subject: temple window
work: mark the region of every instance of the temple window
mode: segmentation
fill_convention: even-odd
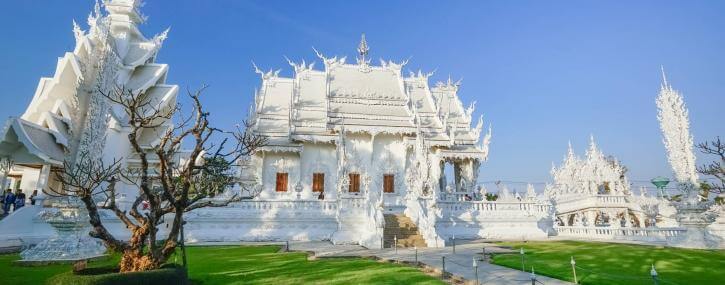
[[[358,173],[350,173],[349,176],[349,192],[354,193],[359,193],[360,191],[360,174]]]
[[[313,173],[313,186],[312,188],[313,192],[323,192],[324,190],[324,173]]]
[[[276,192],[285,192],[287,191],[288,183],[288,173],[277,173],[276,176]]]
[[[392,174],[386,174],[384,175],[383,176],[383,192],[386,193],[394,193],[394,175]]]

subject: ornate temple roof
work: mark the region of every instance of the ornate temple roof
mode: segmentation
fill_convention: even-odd
[[[49,163],[56,166],[61,166],[64,160],[65,152],[62,145],[57,142],[60,134],[55,133],[51,130],[19,118],[12,118],[8,120],[0,138],[0,153],[12,153],[15,161],[20,164],[40,164]]]
[[[174,108],[179,86],[165,84],[169,65],[153,63],[167,35],[168,30],[148,39],[137,28],[147,18],[139,12],[141,0],[105,0],[102,5],[97,2],[87,20],[88,30],[83,30],[73,21],[73,31],[76,42],[73,52],[67,52],[59,58],[53,77],[41,78],[32,100],[21,118],[14,118],[9,121],[5,130],[0,153],[21,157],[28,154],[52,164],[57,164],[80,148],[88,149],[87,144],[93,144],[92,150],[102,150],[105,143],[101,138],[109,128],[121,129],[126,121],[124,112],[104,99],[99,93],[99,87],[108,90],[116,84],[149,101],[156,109]],[[150,147],[159,136],[163,127],[158,130],[146,130],[139,139],[144,146]],[[11,148],[19,149],[18,143],[29,153],[7,152]],[[100,9],[105,7],[105,13]],[[22,162],[23,158],[15,160]]]
[[[457,94],[461,82],[439,82],[433,88],[429,88],[428,77],[432,74],[412,73],[406,77],[400,73],[406,62],[397,63],[380,59],[380,65],[372,65],[367,57],[369,48],[363,34],[356,63],[346,63],[346,58],[327,57],[314,50],[325,66],[323,70],[314,69],[314,64],[289,62],[295,71],[292,78],[279,77],[279,70],[264,72],[255,66],[255,70],[262,78],[261,88],[255,93],[255,104],[249,115],[255,132],[268,136],[275,145],[294,145],[306,141],[335,141],[337,132],[343,129],[347,132],[377,134],[384,133],[416,136],[419,127],[424,138],[432,146],[452,147],[457,145],[468,146],[464,152],[477,152],[480,157],[490,140],[490,129],[486,139],[482,140],[483,121],[481,117],[476,126],[471,126],[474,103],[466,109]]]

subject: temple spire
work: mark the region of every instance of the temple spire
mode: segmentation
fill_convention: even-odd
[[[364,32],[361,36],[361,40],[357,49],[359,54],[358,61],[359,64],[367,64],[367,60],[366,58],[368,54],[369,50],[366,40]]]
[[[662,75],[663,83],[664,88],[667,88],[669,86],[667,80],[663,65],[661,65],[661,71]]]
[[[573,159],[575,155],[573,149],[572,145],[570,140],[569,139],[567,153],[567,158],[571,158]]]
[[[598,148],[594,138],[593,134],[590,134],[590,139],[589,148],[589,152],[588,150],[589,155],[594,155],[598,152]]]

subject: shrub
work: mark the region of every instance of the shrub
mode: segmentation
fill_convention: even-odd
[[[176,265],[167,265],[160,269],[140,272],[118,273],[118,269],[109,267],[99,268],[89,268],[76,273],[68,272],[57,275],[49,279],[46,284],[59,285],[184,285],[189,284],[187,276],[183,267]]]

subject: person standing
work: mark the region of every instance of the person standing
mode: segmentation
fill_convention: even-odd
[[[36,198],[38,194],[38,190],[34,190],[29,198],[30,200],[31,205],[35,205],[36,201]]]
[[[16,191],[15,198],[14,211],[16,211],[21,208],[25,206],[26,199],[26,195],[19,189]]]
[[[3,209],[6,215],[10,213],[11,204],[12,205],[14,205],[15,201],[15,195],[13,194],[11,189],[6,190],[6,194],[3,201],[4,202]]]

